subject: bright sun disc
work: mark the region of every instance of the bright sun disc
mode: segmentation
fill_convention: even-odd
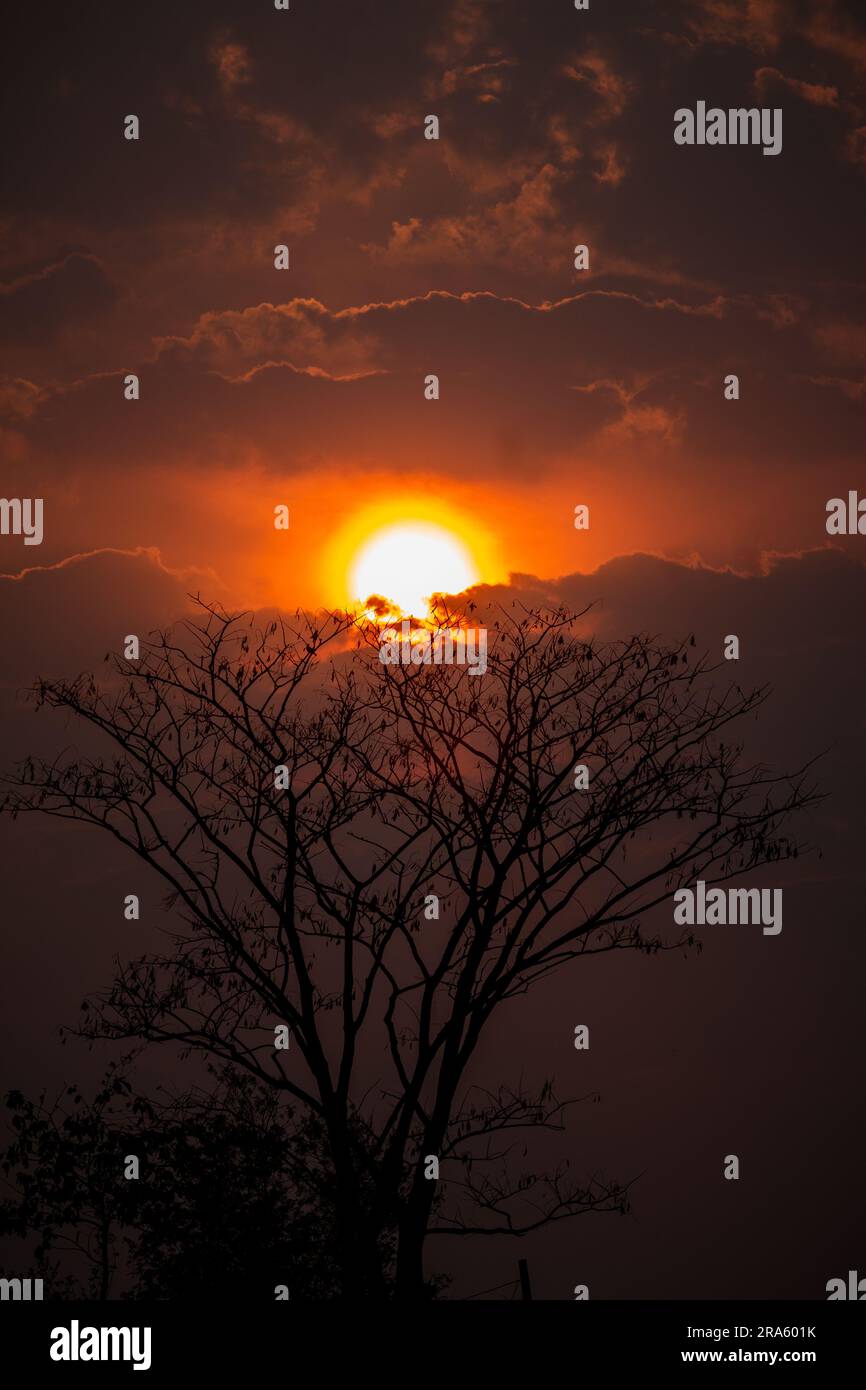
[[[351,570],[351,587],[354,598],[365,604],[374,594],[397,606],[404,616],[425,617],[428,611],[430,595],[441,593],[458,593],[478,582],[479,576],[469,552],[458,538],[438,526],[426,523],[395,524],[378,532],[361,549]]]

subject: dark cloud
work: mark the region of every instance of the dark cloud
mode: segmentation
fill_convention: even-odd
[[[92,315],[108,310],[118,299],[118,291],[104,267],[95,256],[74,253],[53,264],[0,285],[0,336],[18,348],[39,344],[62,328],[69,328],[88,321]]]
[[[38,677],[71,677],[84,670],[98,670],[107,653],[119,651],[127,633],[143,634],[171,621],[188,606],[188,595],[209,580],[207,576],[170,572],[155,551],[127,554],[109,551],[74,556],[50,567],[33,563],[36,550],[25,557],[32,563],[18,579],[0,575],[0,620],[5,636],[2,682],[7,710],[16,690],[21,690]]]
[[[28,383],[9,383],[5,396],[8,414],[49,480],[74,459],[94,473],[113,465],[121,438],[125,471],[160,465],[231,466],[255,453],[265,470],[301,472],[318,459],[339,462],[349,474],[373,455],[389,466],[411,449],[420,466],[462,474],[470,455],[477,475],[504,469],[504,479],[517,482],[536,475],[541,459],[550,478],[570,469],[574,449],[581,449],[584,465],[629,470],[647,448],[653,456],[652,487],[669,487],[690,466],[695,496],[710,482],[695,461],[703,458],[724,471],[729,516],[739,512],[759,461],[765,482],[777,489],[794,476],[822,514],[829,466],[835,467],[829,496],[860,481],[865,401],[855,386],[862,369],[862,327],[849,321],[818,322],[803,304],[766,297],[654,297],[592,289],[548,305],[484,294],[432,295],[334,310],[313,299],[205,315],[188,336],[163,339],[151,359],[132,364],[141,377],[141,401],[124,400],[123,373],[105,374],[45,393]],[[814,530],[782,537],[765,516],[765,546],[814,544]],[[423,382],[432,370],[440,376],[441,398],[435,405],[423,400]],[[740,400],[725,401],[723,387],[730,372],[740,377]],[[781,513],[798,503],[783,492],[778,496]]]
[[[569,248],[582,239],[592,244],[594,270],[603,287],[655,288],[672,282],[723,286],[727,294],[796,293],[811,281],[859,281],[862,189],[846,175],[861,163],[866,41],[854,11],[844,6],[713,0],[665,9],[637,0],[628,23],[602,7],[590,20],[563,5],[536,12],[519,2],[408,8],[391,0],[342,6],[337,24],[326,7],[300,7],[288,13],[194,0],[180,12],[158,0],[118,29],[105,2],[65,12],[38,38],[39,68],[33,71],[36,13],[18,12],[10,31],[7,134],[14,194],[6,220],[8,280],[31,268],[34,254],[56,264],[63,246],[87,247],[115,282],[129,287],[109,329],[88,344],[94,370],[109,370],[111,345],[128,360],[143,355],[152,337],[188,333],[201,313],[243,308],[277,297],[271,248],[287,238],[293,250],[292,295],[334,303],[416,296],[432,288],[517,293],[534,302],[559,299],[575,287]],[[784,93],[784,157],[766,161],[749,151],[678,149],[672,139],[673,110],[700,97],[749,104],[757,83]],[[132,110],[142,118],[142,139],[135,144],[122,139],[122,118]],[[434,106],[442,124],[440,142],[423,140],[423,118]],[[45,358],[49,375],[61,375],[57,352]],[[114,35],[111,62],[102,57],[107,31]],[[684,42],[667,44],[668,25]]]

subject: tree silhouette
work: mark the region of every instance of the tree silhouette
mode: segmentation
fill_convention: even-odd
[[[333,1180],[319,1122],[308,1114],[300,1122],[278,1093],[242,1073],[224,1071],[211,1088],[151,1099],[135,1092],[124,1070],[111,1067],[92,1099],[72,1085],[49,1102],[44,1092],[35,1102],[14,1091],[5,1098],[15,1136],[0,1154],[0,1172],[7,1195],[0,1202],[0,1235],[31,1240],[39,1276],[45,1277],[49,1296],[197,1301],[274,1297],[278,1285],[304,1300],[334,1297],[339,1288],[339,1256],[334,1225]],[[139,1160],[139,1178],[125,1180],[125,1165],[132,1154]],[[394,1233],[383,1236],[382,1260],[393,1259]]]
[[[3,1188],[13,1194],[0,1201],[0,1234],[33,1240],[39,1276],[47,1275],[49,1290],[69,1296],[109,1297],[117,1260],[118,1233],[127,1218],[127,1186],[121,1181],[126,1128],[112,1120],[126,1091],[123,1078],[111,1072],[89,1103],[75,1086],[68,1087],[49,1104],[44,1093],[34,1102],[14,1090],[5,1097],[14,1137],[0,1155]],[[106,1134],[114,1128],[112,1140],[106,1144]]]
[[[167,950],[119,964],[113,985],[88,1005],[81,1031],[90,1038],[172,1043],[238,1069],[291,1099],[320,1126],[331,1165],[341,1293],[353,1297],[425,1298],[423,1251],[427,1237],[518,1233],[584,1212],[625,1209],[628,1183],[575,1180],[566,1166],[542,1173],[517,1171],[509,1150],[519,1130],[563,1125],[563,1106],[547,1082],[536,1095],[519,1085],[483,1089],[472,1075],[472,1057],[497,1008],[576,959],[624,949],[652,952],[695,944],[691,934],[646,926],[648,914],[698,877],[712,883],[797,853],[784,828],[789,815],[815,799],[803,772],[784,777],[746,759],[730,728],[758,711],[768,692],[718,686],[720,668],[695,655],[693,639],[669,646],[645,635],[603,645],[587,637],[585,615],[561,611],[499,611],[491,626],[486,674],[447,664],[384,665],[378,658],[380,628],[340,615],[258,623],[198,601],[200,617],[142,643],[140,661],[109,658],[109,677],[39,682],[36,702],[69,713],[104,740],[106,751],[25,762],[7,782],[6,806],[81,821],[111,834],[163,879],[173,917]],[[289,1029],[288,1051],[273,1046],[278,1024]],[[394,1231],[393,1273],[381,1242]],[[441,1182],[428,1179],[431,1156],[442,1165]],[[590,772],[588,790],[573,775],[580,764]]]

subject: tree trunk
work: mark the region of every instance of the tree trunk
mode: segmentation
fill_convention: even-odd
[[[343,1299],[387,1301],[389,1292],[376,1235],[365,1229],[358,1230],[357,1222],[342,1223],[339,1234],[340,1295]]]
[[[100,1268],[99,1299],[104,1302],[108,1299],[110,1283],[110,1258],[109,1235],[110,1224],[109,1219],[103,1211],[101,1218],[100,1227]]]
[[[412,1202],[399,1231],[395,1292],[395,1300],[403,1302],[419,1302],[426,1301],[431,1297],[424,1278],[423,1254],[428,1214],[426,1201],[423,1205]]]

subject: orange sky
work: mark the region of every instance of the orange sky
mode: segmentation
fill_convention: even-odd
[[[863,27],[831,0],[809,9],[697,2],[647,14],[640,31],[600,9],[589,28],[565,5],[537,25],[523,6],[458,0],[428,12],[396,7],[388,22],[402,61],[391,62],[351,6],[336,27],[315,7],[300,7],[279,35],[267,14],[193,5],[178,16],[176,58],[168,68],[153,65],[133,32],[120,35],[108,70],[82,22],[44,35],[44,71],[10,79],[12,198],[0,262],[0,453],[6,495],[45,498],[45,543],[27,550],[17,536],[0,537],[0,572],[11,574],[101,550],[157,549],[164,564],[230,604],[345,602],[347,569],[368,531],[400,515],[451,524],[475,554],[482,581],[498,583],[514,572],[554,579],[636,551],[758,572],[766,555],[823,547],[826,500],[866,485],[866,341],[862,246],[866,93]],[[784,152],[772,160],[751,149],[689,149],[673,143],[673,110],[714,90],[784,106]],[[134,90],[143,121],[141,141],[126,143],[116,122]],[[290,507],[291,531],[273,533],[273,507]],[[126,373],[140,376],[141,400],[123,400]],[[438,113],[441,139],[425,140],[423,116]],[[590,506],[590,530],[574,531],[574,507]],[[740,400],[723,399],[727,373],[740,376]],[[290,246],[289,270],[274,269],[274,246]],[[317,71],[343,73],[324,98]],[[574,268],[575,244],[589,246],[589,269]],[[439,376],[440,399],[424,399],[427,374]],[[860,537],[833,542],[859,555]]]

